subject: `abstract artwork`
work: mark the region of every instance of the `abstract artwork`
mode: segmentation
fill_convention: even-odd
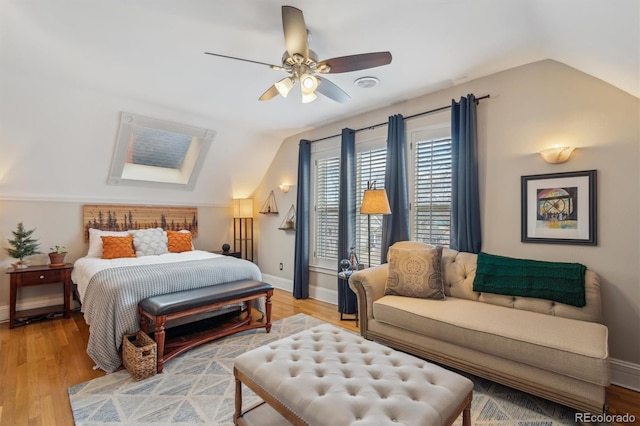
[[[521,202],[522,206],[521,229],[521,242],[572,244],[597,245],[596,198],[596,184],[597,170],[521,176]]]

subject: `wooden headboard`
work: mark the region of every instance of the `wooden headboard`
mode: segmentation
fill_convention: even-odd
[[[121,231],[154,228],[160,227],[166,230],[180,230],[185,229],[191,231],[193,237],[197,237],[198,229],[197,207],[174,207],[150,206],[105,205],[83,205],[83,229],[85,236],[85,241],[88,241],[89,235],[88,229],[93,228],[108,231]]]

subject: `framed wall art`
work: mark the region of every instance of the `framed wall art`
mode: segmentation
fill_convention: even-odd
[[[581,245],[597,245],[597,193],[596,189],[597,169],[584,171],[521,176],[521,242],[534,243],[572,244]]]

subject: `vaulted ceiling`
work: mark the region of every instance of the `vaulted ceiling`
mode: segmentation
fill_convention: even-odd
[[[302,9],[310,35],[310,46],[321,59],[368,52],[390,51],[394,58],[390,65],[356,72],[326,75],[328,79],[346,91],[352,99],[343,105],[321,96],[314,102],[302,105],[297,89],[285,99],[279,96],[267,102],[258,102],[258,96],[286,74],[261,65],[204,55],[205,51],[279,65],[284,49],[280,2],[271,0],[6,0],[0,3],[0,78],[5,79],[5,96],[12,77],[29,75],[38,80],[58,81],[89,91],[112,94],[179,112],[176,117],[209,117],[232,141],[234,129],[240,133],[236,140],[246,149],[256,142],[255,134],[264,137],[266,163],[252,169],[264,171],[282,138],[302,130],[411,98],[509,68],[548,58],[557,60],[603,80],[640,98],[640,3],[636,0],[409,0],[333,0],[313,1],[293,0],[285,3]],[[373,75],[381,84],[367,90],[353,85],[355,78]]]

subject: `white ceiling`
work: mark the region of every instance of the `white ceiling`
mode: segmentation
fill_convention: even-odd
[[[93,90],[109,92],[189,113],[247,127],[261,133],[281,137],[350,115],[368,111],[485,75],[546,58],[558,60],[640,97],[640,2],[636,0],[386,0],[325,0],[321,1],[223,0],[1,0],[1,67],[19,73],[36,71]],[[313,103],[303,105],[295,88],[287,99],[279,97],[260,103],[257,97],[284,74],[264,66],[204,55],[208,51],[279,65],[284,48],[280,8],[283,3],[301,8],[312,36],[311,47],[321,59],[353,54],[389,50],[394,58],[390,65],[368,70],[326,76],[351,95],[352,100],[342,105],[321,96]],[[352,85],[356,78],[371,75],[380,79],[379,87],[363,90]]]

